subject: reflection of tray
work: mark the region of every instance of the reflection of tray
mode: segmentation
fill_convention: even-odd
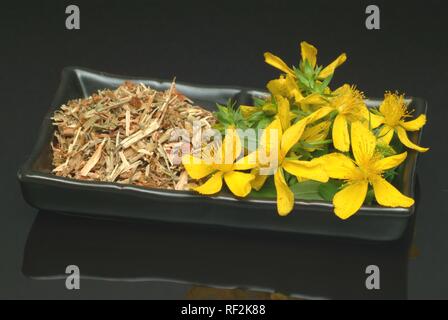
[[[99,280],[152,282],[161,291],[151,296],[149,291],[148,298],[157,298],[170,291],[179,295],[167,298],[184,298],[189,286],[198,285],[216,288],[216,295],[223,288],[237,288],[261,292],[277,292],[298,297],[341,299],[405,299],[407,295],[407,279],[408,249],[403,243],[394,243],[336,239],[322,236],[313,236],[235,229],[230,232],[225,228],[211,227],[207,228],[189,224],[177,224],[143,221],[104,221],[50,212],[40,211],[30,231],[25,249],[22,269],[25,276],[38,280],[55,279],[66,279],[66,266],[74,264],[80,267],[81,277]],[[367,265],[378,265],[381,273],[381,290],[367,290],[365,283],[367,276],[365,272]],[[201,298],[209,298],[214,290],[202,293]]]
[[[24,197],[34,207],[46,210],[69,212],[97,217],[114,217],[147,219],[161,221],[212,225],[259,230],[265,230],[382,241],[391,241],[400,239],[411,234],[415,217],[415,208],[385,208],[377,206],[365,206],[353,217],[347,221],[342,221],[335,217],[330,203],[315,201],[297,201],[294,211],[287,218],[282,218],[277,215],[275,201],[264,199],[251,198],[239,200],[224,192],[215,197],[203,197],[192,192],[180,191],[168,191],[111,183],[73,180],[54,176],[50,173],[52,168],[50,145],[53,129],[50,118],[56,108],[68,100],[87,96],[99,89],[116,87],[126,79],[144,83],[158,90],[166,90],[171,83],[154,80],[117,76],[76,68],[67,68],[63,70],[61,83],[52,104],[52,108],[46,116],[39,133],[37,143],[30,157],[18,173]],[[178,83],[177,89],[203,107],[213,109],[216,103],[224,103],[229,99],[233,99],[239,104],[251,104],[253,95],[264,94],[260,91],[238,88],[201,86]],[[398,186],[404,194],[415,197],[415,172],[417,156],[415,152],[410,152],[401,175],[397,177]],[[417,115],[426,112],[426,104],[422,99],[414,98],[411,105]],[[417,132],[409,136],[413,142],[418,143],[420,136]],[[367,104],[371,106],[378,105],[379,100],[368,100]]]

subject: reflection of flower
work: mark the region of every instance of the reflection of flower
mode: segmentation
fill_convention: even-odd
[[[322,164],[330,177],[333,178],[346,180],[347,184],[334,197],[333,201],[336,215],[343,219],[347,219],[358,211],[365,199],[369,183],[373,186],[375,197],[377,201],[380,205],[392,207],[409,207],[414,204],[414,200],[402,194],[393,186],[382,177],[382,173],[387,170],[394,168],[401,164],[406,158],[407,152],[385,158],[381,158],[375,151],[377,140],[371,131],[364,125],[359,122],[354,122],[351,127],[352,150],[355,161],[345,155],[340,153],[331,153],[320,158],[318,162]]]
[[[251,192],[251,182],[255,177],[254,175],[237,171],[240,168],[234,162],[236,158],[240,155],[242,149],[240,140],[235,129],[228,129],[227,134],[223,140],[222,144],[218,149],[216,155],[212,161],[196,158],[191,155],[184,155],[182,162],[191,178],[196,179],[201,179],[207,176],[212,175],[205,183],[200,186],[193,189],[202,194],[210,195],[218,193],[222,188],[222,180],[224,179],[228,187],[233,194],[240,197],[245,197]]]
[[[380,121],[383,125],[379,134],[382,140],[388,144],[389,144],[395,133],[397,133],[399,140],[407,147],[421,152],[425,152],[430,149],[421,147],[411,142],[408,137],[406,131],[417,131],[421,129],[426,122],[426,115],[421,115],[415,119],[410,121],[404,121],[405,119],[410,117],[403,95],[401,95],[390,93],[386,93],[385,98],[379,108],[379,114]]]

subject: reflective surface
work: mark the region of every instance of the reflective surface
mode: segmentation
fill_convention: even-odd
[[[28,238],[24,256],[23,271],[26,276],[37,279],[65,278],[65,267],[73,263],[80,267],[82,277],[120,281],[172,281],[185,284],[275,292],[298,297],[329,298],[407,298],[407,274],[408,252],[405,243],[383,244],[335,240],[330,238],[301,236],[176,224],[161,223],[95,220],[47,212],[39,212]],[[381,291],[368,291],[365,285],[367,265],[377,265],[381,272]]]
[[[318,64],[327,64],[341,52],[347,52],[348,60],[337,72],[333,86],[337,87],[344,82],[353,83],[370,96],[381,96],[385,90],[395,90],[427,99],[430,107],[422,144],[432,149],[419,159],[418,172],[421,183],[421,194],[414,241],[420,255],[409,261],[407,288],[409,298],[448,298],[448,219],[447,120],[446,85],[448,46],[446,39],[446,12],[441,9],[442,1],[376,1],[381,9],[381,30],[371,31],[365,28],[365,10],[370,1],[331,2],[327,0],[278,2],[266,1],[224,1],[220,3],[206,1],[194,6],[188,2],[146,1],[127,0],[125,8],[121,1],[76,1],[81,11],[81,30],[67,31],[64,26],[66,1],[43,1],[36,2],[2,2],[0,35],[2,40],[2,83],[0,182],[0,298],[52,298],[73,299],[86,298],[162,299],[185,298],[192,292],[198,294],[197,285],[160,281],[129,281],[82,278],[80,291],[67,291],[64,280],[37,280],[29,276],[63,274],[65,262],[80,265],[81,271],[112,276],[148,276],[147,269],[171,276],[174,268],[152,263],[150,235],[162,229],[131,223],[89,222],[76,219],[58,223],[64,216],[43,217],[23,201],[16,175],[18,167],[27,159],[36,139],[36,134],[60,80],[60,72],[66,65],[80,65],[117,74],[128,74],[164,79],[176,77],[179,82],[264,88],[267,80],[277,76],[279,72],[264,64],[262,52],[269,50],[291,64],[297,63],[299,41],[306,40],[319,48]],[[308,239],[308,249],[300,249],[302,255],[290,254],[293,264],[303,270],[288,276],[274,260],[257,260],[275,267],[275,272],[264,268],[265,275],[254,273],[260,266],[243,259],[249,266],[232,259],[232,251],[222,252],[224,244],[232,243],[233,234],[228,241],[221,240],[221,256],[212,255],[215,261],[224,261],[221,267],[229,276],[207,277],[208,272],[216,276],[216,271],[203,268],[187,274],[187,267],[179,268],[183,274],[173,278],[189,277],[223,283],[242,278],[235,270],[242,268],[248,277],[241,285],[254,285],[255,280],[264,280],[263,286],[275,285],[269,277],[280,276],[288,280],[274,280],[285,289],[322,296],[333,292],[336,297],[359,291],[363,297],[364,271],[349,265],[376,264],[367,257],[375,258],[383,249],[359,246],[349,250],[360,255],[344,255],[343,247],[330,242],[327,249]],[[402,262],[391,268],[392,261],[400,259],[392,251],[381,258],[398,280],[386,273],[381,284],[387,294],[391,294],[390,286],[396,284],[393,294],[403,292],[399,270],[403,271]],[[246,246],[238,241],[238,247],[254,249],[256,241],[272,249],[274,243],[290,246],[289,241],[261,239],[254,237]],[[208,238],[191,231],[200,245],[207,246]],[[189,266],[196,264],[185,258],[169,260]],[[171,232],[178,247],[190,237],[177,237]],[[341,262],[334,273],[326,265]],[[339,248],[340,255],[333,254],[329,248]],[[360,278],[346,283],[341,279]],[[167,243],[168,250],[177,246]],[[237,239],[250,236],[241,233]],[[151,245],[165,246],[161,241]],[[189,253],[197,258],[199,251]],[[242,291],[230,291],[236,296]],[[281,252],[292,252],[290,247]]]

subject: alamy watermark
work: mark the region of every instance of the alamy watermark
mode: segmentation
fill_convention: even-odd
[[[66,7],[65,12],[68,16],[66,17],[65,24],[66,29],[71,30],[79,30],[80,28],[80,10],[78,6],[76,5],[70,5]]]
[[[223,136],[219,130],[208,128],[203,130],[201,121],[194,121],[191,134],[186,129],[176,128],[171,132],[170,141],[177,141],[177,145],[167,152],[168,158],[173,165],[186,164],[229,165],[234,164],[236,160],[241,164],[249,165],[258,164],[260,168],[260,174],[265,175],[269,175],[274,173],[282,159],[281,144],[281,130],[274,128],[268,130],[248,128],[244,130],[231,128],[226,129]],[[247,150],[250,156],[244,157],[243,150]],[[193,157],[183,157],[190,154]]]
[[[66,267],[65,273],[68,275],[65,282],[65,285],[68,290],[79,290],[80,288],[80,270],[78,266],[74,265],[70,265]]]
[[[80,10],[79,6],[71,4],[66,7],[65,12],[68,16],[66,18],[65,22],[65,26],[67,30],[80,30]],[[379,6],[375,5],[368,5],[366,8],[365,13],[368,15],[365,21],[365,25],[368,30],[380,30],[380,10]]]
[[[366,17],[365,25],[368,30],[379,30],[380,28],[380,8],[376,5],[370,5],[366,7],[365,13],[368,14],[367,19]]]
[[[370,265],[366,268],[365,272],[368,276],[365,281],[365,286],[367,290],[380,290],[380,269],[378,266],[374,265]]]

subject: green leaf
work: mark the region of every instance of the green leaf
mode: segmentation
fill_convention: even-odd
[[[294,194],[296,200],[306,200],[310,201],[323,200],[323,198],[319,195],[318,188],[321,183],[314,181],[306,181],[302,182],[297,182],[293,185],[289,187]],[[269,177],[262,189],[260,191],[252,190],[251,196],[259,198],[276,199],[276,191],[274,182],[273,177]]]
[[[383,157],[387,157],[392,156],[397,154],[395,150],[389,145],[385,143],[377,143],[376,147],[376,151],[382,155]]]
[[[324,200],[320,194],[319,193],[319,187],[321,184],[320,182],[308,180],[308,181],[301,182],[297,182],[295,185],[291,186],[291,190],[293,191],[296,200]]]
[[[369,186],[368,193],[367,191],[366,197],[364,201],[364,204],[367,205],[372,205],[374,198],[374,193],[373,189]]]
[[[329,145],[324,145],[319,148],[315,149],[317,150],[313,152],[311,158],[318,158],[327,154],[330,153],[329,149]]]
[[[309,81],[302,73],[298,72],[297,75],[298,78],[302,85],[306,87],[307,88],[309,88],[310,84]]]
[[[267,180],[264,185],[259,191],[253,190],[251,192],[251,196],[258,198],[275,199],[276,199],[276,191],[273,176],[272,176],[267,179]]]
[[[269,103],[267,104],[265,104],[262,108],[263,111],[266,115],[271,116],[277,114],[277,106],[275,104]]]
[[[217,111],[213,113],[217,119],[219,123],[222,127],[226,128],[230,126],[234,126],[241,129],[247,129],[248,125],[246,121],[242,115],[240,111],[236,106],[236,102],[232,102],[231,100],[228,100],[227,104],[223,105],[217,104]]]
[[[391,147],[395,150],[397,154],[401,153],[405,151],[405,147],[404,146],[398,138],[396,134],[394,134],[394,136],[390,144]]]
[[[397,175],[398,175],[397,168],[393,168],[388,170],[383,173],[383,178],[390,182],[392,182]]]
[[[309,115],[309,114],[305,112],[300,109],[295,109],[291,111],[296,115],[297,115],[298,119],[299,120]]]
[[[369,111],[376,115],[382,116],[381,112],[379,111],[378,107],[371,107],[370,106]]]
[[[331,81],[333,77],[333,74],[331,74],[331,75],[324,79],[324,80],[321,84],[319,88],[320,92],[323,92],[327,87]]]
[[[261,98],[255,97],[253,98],[254,104],[254,106],[258,107],[262,107],[263,105],[267,103],[267,101]]]
[[[319,193],[322,198],[327,201],[332,201],[334,196],[339,190],[342,185],[342,181],[336,180],[331,180],[326,183],[320,185],[319,188]]]
[[[300,143],[301,147],[306,148],[318,148],[322,146],[323,145],[332,144],[333,142],[333,140],[329,139],[327,140],[322,140],[310,142],[302,141]]]
[[[303,64],[303,68],[305,76],[309,79],[313,77],[314,73],[313,67],[311,65],[308,60],[305,60]]]
[[[308,151],[302,148],[300,144],[296,144],[292,149],[291,151],[302,160],[309,160],[312,158],[312,154]]]
[[[247,118],[247,122],[248,122],[250,127],[251,127],[256,123],[263,119],[265,116],[264,112],[262,111],[258,111],[252,114]]]
[[[272,117],[270,117],[266,116],[266,117],[260,120],[257,125],[257,129],[265,129],[272,121],[273,120]]]

